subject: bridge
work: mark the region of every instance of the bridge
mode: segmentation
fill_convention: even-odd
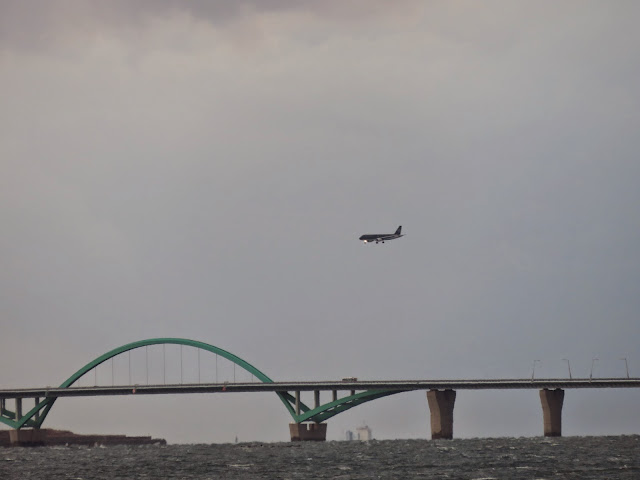
[[[275,382],[251,364],[227,351],[206,343],[181,338],[156,338],[127,344],[103,354],[80,369],[58,387],[7,389],[0,390],[0,421],[14,429],[10,432],[12,442],[16,444],[42,443],[44,432],[40,429],[49,412],[58,398],[88,396],[182,394],[193,393],[228,394],[236,392],[275,392],[293,419],[289,426],[291,440],[325,440],[328,419],[351,408],[376,399],[403,392],[418,390],[425,390],[430,413],[432,439],[453,439],[453,412],[457,390],[504,389],[539,389],[543,416],[544,436],[561,436],[561,416],[565,389],[578,388],[640,388],[640,378],[534,379],[503,379],[469,380],[361,380],[350,378],[335,381]],[[126,385],[81,386],[73,384],[92,373],[97,384],[97,368],[111,359],[113,381],[113,358],[129,352],[129,379],[131,379],[131,351],[159,345],[180,345],[180,363],[182,376],[182,345],[198,350],[198,378],[200,378],[200,350],[216,356],[216,375],[219,356],[233,364],[233,381],[159,384],[148,383],[148,357],[146,352],[147,384],[137,384],[130,381]],[[251,375],[252,382],[236,381],[236,365]],[[313,408],[301,401],[301,392],[313,392]],[[25,412],[24,399],[32,399],[34,407]],[[321,392],[330,392],[330,400],[320,403]],[[15,409],[9,410],[11,400]]]

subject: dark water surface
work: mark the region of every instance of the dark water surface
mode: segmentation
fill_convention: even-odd
[[[399,440],[360,442],[293,443],[253,443],[237,444],[94,447],[0,448],[0,480],[11,479],[128,479],[139,478],[162,479],[381,479],[428,478],[467,479],[629,479],[640,480],[640,436],[612,436],[603,437],[460,439],[451,441]]]

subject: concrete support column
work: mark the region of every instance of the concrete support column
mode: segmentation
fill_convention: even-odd
[[[22,417],[22,398],[16,398],[15,400],[15,404],[16,410],[15,408],[16,420],[19,421]]]
[[[338,397],[337,396],[337,392],[338,391],[334,390],[332,392],[332,400],[333,402],[337,401]]]
[[[550,437],[561,436],[561,415],[565,391],[561,389],[550,390],[548,389],[544,389],[539,391],[543,413],[544,437]]]
[[[453,439],[453,412],[456,395],[455,390],[431,390],[427,392],[427,398],[430,411],[431,435],[433,439]]]
[[[300,391],[296,391],[295,394],[295,407],[296,415],[300,415]]]
[[[319,390],[315,390],[314,393],[314,408],[318,408],[320,405],[320,392]]]
[[[38,411],[37,411],[34,417],[35,421],[38,421],[39,419],[40,412]],[[37,406],[40,402],[40,398],[36,397],[35,400],[35,406]]]
[[[38,429],[22,429],[18,430],[10,430],[9,434],[10,444],[13,446],[40,446],[44,445],[47,437],[47,431]]]
[[[291,441],[326,441],[326,435],[327,423],[290,423],[289,426],[291,438]]]

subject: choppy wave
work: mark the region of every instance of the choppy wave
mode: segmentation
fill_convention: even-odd
[[[149,446],[117,446],[105,448],[70,447],[62,448],[0,448],[0,479],[127,479],[131,478],[172,479],[364,479],[378,478],[385,479],[431,478],[483,480],[518,479],[640,479],[640,436],[612,436],[607,437],[525,438],[430,440],[399,440],[359,442],[293,443],[261,443]]]

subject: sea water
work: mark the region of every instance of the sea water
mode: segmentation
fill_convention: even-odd
[[[209,444],[149,446],[0,448],[0,479],[284,479],[486,479],[640,479],[640,436],[625,436],[542,438],[521,438],[430,440],[400,440],[335,442]]]

